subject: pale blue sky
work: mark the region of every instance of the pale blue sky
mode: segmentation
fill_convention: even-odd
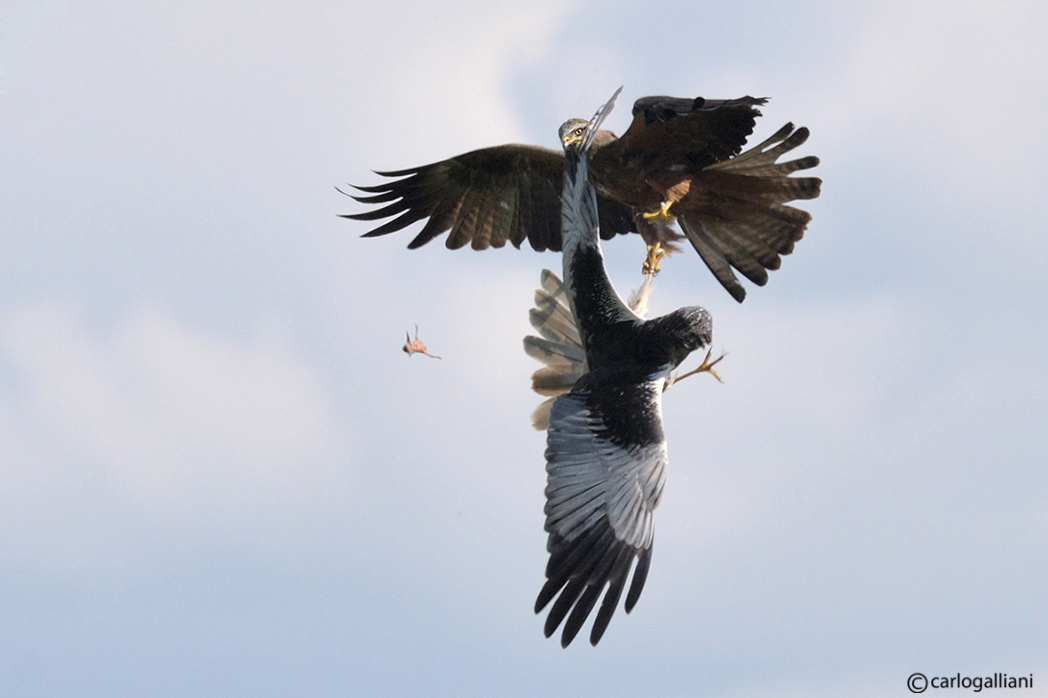
[[[511,9],[478,1],[419,11],[416,3],[13,2],[0,9],[0,544],[0,694],[5,696],[574,695],[762,697],[904,695],[909,673],[1048,675],[1048,433],[1048,303],[1046,215],[1048,79],[1048,11],[1038,2],[723,3],[587,3],[541,0]],[[824,185],[808,234],[768,284],[737,306],[690,251],[667,261],[656,283],[652,313],[700,303],[711,310],[725,384],[693,378],[665,396],[670,466],[649,582],[633,614],[617,614],[599,648],[544,639],[531,604],[544,579],[543,436],[529,427],[533,363],[520,349],[541,268],[560,268],[555,254],[404,249],[411,233],[361,241],[366,225],[335,217],[360,208],[333,187],[375,181],[370,169],[399,169],[510,140],[555,146],[557,125],[570,116],[588,117],[622,83],[626,89],[607,127],[622,132],[632,100],[647,94],[771,97],[754,136],[761,140],[788,120],[810,127]],[[624,292],[640,282],[641,242],[622,238],[605,245],[613,277]],[[415,324],[440,362],[402,354],[403,333]]]

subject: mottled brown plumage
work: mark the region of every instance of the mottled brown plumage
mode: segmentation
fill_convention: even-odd
[[[811,215],[786,204],[792,200],[817,198],[822,180],[812,177],[789,177],[790,173],[818,165],[814,155],[781,163],[777,159],[806,141],[809,130],[787,124],[769,139],[740,155],[765,99],[749,97],[730,100],[686,99],[658,96],[635,101],[632,122],[621,138],[605,130],[598,131],[591,148],[590,179],[597,191],[601,238],[638,231],[649,244],[659,242],[669,246],[682,236],[670,225],[673,219],[723,286],[740,302],[746,294],[732,267],[758,286],[768,282],[767,270],[777,269],[803,234]],[[378,185],[355,187],[365,193],[352,198],[380,208],[343,217],[369,221],[392,218],[364,235],[368,238],[388,234],[425,219],[424,225],[408,246],[415,249],[449,230],[446,247],[454,249],[470,244],[475,250],[527,242],[536,250],[561,250],[560,201],[564,162],[564,153],[537,146],[514,144],[481,149],[422,167],[377,173],[393,179]],[[587,121],[573,118],[560,127],[562,140]]]

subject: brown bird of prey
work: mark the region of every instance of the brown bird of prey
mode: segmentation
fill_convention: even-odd
[[[655,96],[639,98],[633,105],[632,122],[621,138],[604,129],[595,134],[590,155],[589,180],[596,189],[601,238],[638,231],[650,247],[645,269],[657,269],[659,259],[682,236],[671,226],[673,220],[727,291],[740,303],[747,293],[731,268],[761,286],[803,235],[811,214],[786,204],[792,200],[817,198],[822,180],[814,177],[790,177],[790,173],[814,167],[820,162],[814,155],[778,163],[780,157],[807,141],[809,130],[789,123],[755,147],[741,151],[767,99],[748,97],[726,100]],[[352,196],[356,201],[381,207],[343,217],[367,221],[390,219],[363,236],[374,237],[398,231],[418,221],[427,221],[407,247],[415,249],[450,230],[445,245],[452,250],[470,244],[473,249],[504,246],[508,240],[518,249],[525,240],[536,250],[561,250],[560,196],[564,169],[564,152],[531,145],[509,144],[473,151],[426,166],[376,173],[391,179],[378,185],[354,187],[364,194]],[[588,121],[573,118],[560,127],[561,139],[578,138]]]

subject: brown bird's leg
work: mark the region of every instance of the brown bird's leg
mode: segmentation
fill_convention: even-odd
[[[671,384],[693,375],[704,372],[708,372],[720,382],[723,382],[719,374],[712,368],[718,363],[727,355],[723,354],[713,361],[709,361],[712,352],[711,348],[707,353],[701,365],[697,368],[674,378]]]
[[[690,190],[691,180],[685,179],[668,186],[668,182],[662,182],[650,179],[646,182],[663,195],[663,200],[657,211],[642,213],[643,217],[650,220],[674,221],[676,217],[668,212],[670,208],[684,197]]]
[[[660,271],[660,267],[659,263],[666,254],[666,250],[662,246],[661,242],[657,241],[652,245],[648,245],[646,258],[642,265],[642,274],[647,275],[656,275]]]
[[[660,222],[666,224],[676,221],[676,216],[670,213],[671,207],[679,201],[689,192],[691,183],[688,178],[666,187],[665,185],[660,186],[658,182],[650,180],[647,182],[655,189],[663,193],[663,200],[657,211],[641,211],[642,218],[653,223]],[[646,274],[650,272],[656,273],[660,271],[659,263],[666,251],[657,239],[654,245],[649,245],[647,257],[642,267],[642,272]],[[652,229],[657,230],[658,226],[653,224]]]

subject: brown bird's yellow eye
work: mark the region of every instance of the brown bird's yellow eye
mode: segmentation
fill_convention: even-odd
[[[584,128],[580,127],[575,129],[574,133],[576,136],[580,136],[584,133]]]

